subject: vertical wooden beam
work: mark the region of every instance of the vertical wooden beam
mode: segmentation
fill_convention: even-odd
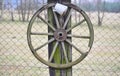
[[[54,69],[56,68],[49,67],[49,72],[50,76],[72,76],[72,67],[65,69]],[[62,64],[66,62],[64,61],[66,60],[62,59],[61,55],[62,56],[61,52],[59,51],[62,50],[59,46],[56,50],[55,55],[52,61],[52,62],[56,63],[61,64],[62,61]],[[48,11],[48,22],[50,23],[55,27],[56,27],[55,24],[54,20],[55,22],[52,10],[52,8],[49,8]],[[68,51],[67,54],[70,62],[71,60],[72,62],[72,57],[70,56],[72,56],[71,52],[72,52],[71,46],[66,43],[65,44],[66,50]],[[56,2],[60,3],[64,2],[71,3],[71,0],[48,0],[48,3],[58,3]],[[48,46],[48,48],[49,56],[50,56],[52,52],[54,45],[54,41],[52,44],[51,42]],[[71,26],[71,21],[69,21],[67,27],[67,28]],[[48,32],[53,32],[49,27],[48,28]],[[67,16],[67,15],[66,13],[66,16],[62,19],[65,20]],[[48,39],[52,38],[50,36],[49,35]],[[70,11],[66,12],[69,13],[69,12]],[[70,31],[69,33],[71,33]]]
[[[50,7],[48,10],[48,22],[52,25],[54,25],[54,22],[52,10]],[[49,57],[50,58],[52,51],[54,46],[53,43],[51,43],[48,45],[48,49]],[[51,67],[49,67],[49,72],[50,76],[55,76],[55,69]],[[48,27],[48,32],[53,32],[51,29],[51,28]],[[51,36],[48,36],[49,41],[51,38]],[[48,4],[49,3],[53,1],[51,0],[52,1],[48,0]],[[52,62],[54,62],[53,59]]]

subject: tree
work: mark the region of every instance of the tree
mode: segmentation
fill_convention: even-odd
[[[20,10],[22,17],[22,21],[24,22],[25,21],[26,11],[26,0],[20,0],[20,6],[21,4],[20,9]]]
[[[19,18],[19,22],[21,20],[20,13],[19,2],[21,0],[16,0],[16,5],[17,5],[16,9],[18,13]]]
[[[7,9],[9,11],[7,13],[10,15],[11,19],[10,20],[14,21],[14,10],[12,2],[12,0],[5,0],[4,7],[4,9]]]
[[[75,12],[75,23],[77,23],[77,12],[75,10],[74,14]],[[74,0],[74,3],[77,4],[77,2],[78,1]]]
[[[4,6],[4,0],[0,0],[0,11],[1,9],[0,19],[2,19]]]
[[[81,0],[79,0],[79,8],[81,4]],[[81,19],[81,17],[79,13],[79,22]]]
[[[27,21],[29,21],[30,12],[31,4],[31,0],[29,0],[28,5],[27,16]]]
[[[101,26],[103,21],[104,15],[104,13],[105,1],[102,2],[102,0],[97,0],[96,6],[97,8],[97,12],[98,16],[97,14],[98,18],[98,25]]]
[[[18,12],[21,16],[22,21],[28,21],[30,16],[30,14],[35,12],[35,10],[39,8],[38,3],[39,5],[39,0],[20,0],[20,2],[17,2],[17,8]]]
[[[14,21],[14,14],[13,16],[14,11],[13,4],[12,5],[12,0],[8,0],[9,8],[10,8],[11,20]]]

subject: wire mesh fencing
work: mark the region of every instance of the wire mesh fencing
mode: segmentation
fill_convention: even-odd
[[[49,67],[45,65],[36,59],[30,50],[28,46],[27,37],[27,29],[29,22],[29,21],[33,15],[36,11],[38,9],[45,3],[46,5],[46,1],[40,0],[29,0],[27,3],[27,0],[23,0],[23,2],[20,1],[22,0],[5,0],[2,5],[0,9],[0,59],[0,76],[49,76]],[[98,11],[90,11],[86,10],[85,6],[79,6],[84,10],[85,10],[92,22],[94,30],[94,41],[93,46],[90,52],[86,58],[80,63],[72,67],[73,71],[72,69],[73,76],[119,76],[120,74],[120,24],[120,12]],[[36,20],[35,25],[32,30],[35,31],[42,31],[47,32],[47,28],[41,20],[37,19]],[[32,44],[36,47],[40,47],[38,46],[46,40],[47,40],[47,37],[42,36],[41,38],[35,36],[32,41],[35,42]],[[72,24],[78,23],[78,22],[82,20],[82,19],[81,15],[77,12],[72,11]],[[77,33],[81,32],[81,34],[80,35],[85,33],[89,30],[84,25],[86,25],[85,23],[81,28],[81,30],[77,28],[76,27],[72,33]],[[86,43],[80,42],[82,43],[77,43],[77,40],[73,39],[74,44],[78,47],[86,50],[85,46],[79,47],[80,46]],[[41,49],[43,50],[38,54],[42,54],[42,57],[45,58],[48,56],[45,52],[44,50],[49,50],[47,46]],[[42,17],[47,20],[47,12],[43,10]],[[73,53],[74,58],[78,58],[76,57],[78,56],[76,52]],[[72,3],[78,4],[79,2],[75,1],[77,2],[72,1]],[[85,5],[84,1],[81,3]],[[2,0],[1,1],[0,3],[2,3]],[[36,5],[34,4],[39,3]]]

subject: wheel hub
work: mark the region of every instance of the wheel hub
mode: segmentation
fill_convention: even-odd
[[[62,41],[66,40],[67,36],[67,32],[63,29],[57,29],[54,33],[54,38],[58,41]]]

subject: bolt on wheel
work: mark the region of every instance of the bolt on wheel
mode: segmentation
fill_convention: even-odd
[[[80,62],[87,56],[90,51],[93,44],[94,37],[94,33],[92,24],[89,18],[85,12],[78,7],[72,4],[66,3],[62,4],[68,7],[70,11],[66,18],[66,21],[65,19],[63,24],[62,25],[57,15],[59,15],[54,11],[55,3],[51,3],[46,5],[45,5],[38,10],[33,16],[29,23],[28,29],[27,32],[27,38],[28,44],[33,54],[38,60],[47,65],[54,68],[68,68],[74,65],[79,63]],[[57,47],[61,47],[63,51],[65,62],[65,64],[61,64],[53,63],[52,61],[56,51]],[[49,48],[47,47],[46,46],[51,43],[54,43],[53,50],[49,58],[48,59],[44,59],[37,51],[41,51],[42,48]],[[47,10],[48,8],[52,8],[53,10],[53,14],[55,21],[56,25],[54,26],[41,16],[43,16],[43,14],[42,12],[44,11],[46,12],[43,12],[47,14]],[[71,46],[73,51],[76,51],[73,53],[77,53],[79,55],[78,58],[75,57],[74,56],[72,61],[70,61],[67,55],[67,50],[65,46],[65,42],[66,43]],[[69,28],[67,28],[67,25],[71,18],[75,19],[74,16],[75,12],[74,14],[73,11],[76,11],[78,15],[82,18],[76,23],[73,21],[72,26]],[[51,39],[48,40],[47,37],[45,41],[43,44],[41,39],[40,41],[42,42],[38,43],[37,41],[35,42],[42,45],[35,47],[36,45],[34,43],[35,38],[38,39],[37,37],[32,38],[34,37],[31,36],[37,36],[41,37],[39,39],[44,36],[48,37],[49,35]],[[38,29],[38,31],[33,31],[35,30],[34,27],[38,28],[36,26],[40,26],[40,27],[40,29]],[[37,32],[41,30],[43,29],[41,27],[45,27],[43,28],[47,31],[46,32],[42,31],[43,32]],[[83,50],[81,49],[84,45],[86,46],[85,49],[85,51],[81,51]],[[54,32],[48,32],[48,27],[53,31]],[[40,22],[42,22],[45,24],[43,25],[41,24]],[[88,34],[84,35],[86,31],[88,32],[86,33]],[[38,18],[41,21],[37,21]],[[45,53],[48,50],[44,50]],[[87,30],[83,30],[86,28],[87,28]],[[35,23],[39,23],[39,25],[38,24]],[[72,31],[71,32],[71,33],[68,32]],[[80,44],[80,45],[77,44],[81,43]]]

